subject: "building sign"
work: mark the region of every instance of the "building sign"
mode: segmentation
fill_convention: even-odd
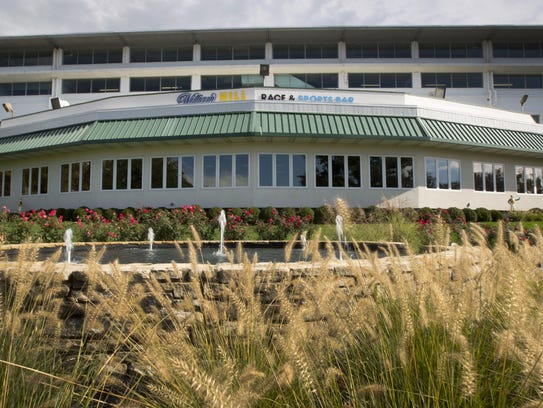
[[[229,102],[252,101],[286,102],[295,103],[337,104],[351,104],[355,103],[355,98],[351,95],[343,95],[336,91],[321,90],[309,91],[286,90],[259,88],[249,88],[245,89],[239,89],[215,91],[183,92],[177,96],[177,103],[186,105],[191,104],[208,104]]]

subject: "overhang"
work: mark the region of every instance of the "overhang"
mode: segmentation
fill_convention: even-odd
[[[49,130],[27,133],[0,139],[0,155],[9,155],[39,150],[89,144],[115,143],[141,141],[158,141],[168,139],[188,139],[254,137],[346,139],[390,140],[447,143],[470,147],[502,149],[529,153],[543,154],[543,135],[534,133],[479,126],[414,117],[403,117],[310,113],[259,112],[254,111],[181,116],[131,119],[121,120],[104,120]]]

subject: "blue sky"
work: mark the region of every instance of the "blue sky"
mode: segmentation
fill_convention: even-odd
[[[8,36],[98,32],[106,32],[257,27],[361,26],[462,25],[543,25],[543,1],[537,0],[357,0],[158,0],[6,0],[0,9],[0,36]]]

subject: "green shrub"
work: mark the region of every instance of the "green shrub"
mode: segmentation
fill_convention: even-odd
[[[488,209],[483,207],[480,207],[475,209],[477,216],[477,221],[480,222],[488,222],[492,221],[492,218],[491,213]]]
[[[460,209],[456,207],[451,207],[447,210],[450,220],[450,222],[464,222],[465,220],[465,216],[464,212]]]
[[[208,219],[212,221],[216,221],[218,218],[222,209],[223,208],[217,207],[212,207],[207,210],[207,215]]]
[[[273,219],[278,213],[277,209],[271,206],[270,206],[263,208],[260,212],[259,216],[260,220],[264,221],[268,221],[269,219]]]
[[[477,219],[477,214],[475,210],[471,208],[467,207],[463,209],[463,210],[466,222],[477,222],[478,218]]]
[[[503,219],[504,218],[504,214],[503,211],[499,210],[491,210],[491,217],[493,222],[499,221]]]
[[[298,215],[305,218],[306,217],[310,217],[313,221],[315,217],[314,209],[307,207],[303,207],[298,210]]]
[[[314,211],[314,223],[317,224],[329,224],[334,223],[335,218],[335,214],[333,210],[330,206],[326,205],[322,205],[324,206],[317,207]]]

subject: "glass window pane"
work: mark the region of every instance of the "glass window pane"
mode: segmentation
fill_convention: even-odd
[[[385,157],[386,179],[386,188],[397,188],[399,184],[398,181],[398,161],[396,157]]]
[[[530,167],[526,167],[528,168],[525,168],[525,181],[526,191],[524,192],[528,193],[533,194],[535,189],[534,174],[534,169]]]
[[[13,91],[12,91],[14,96],[24,96],[26,93],[26,83],[13,83]]]
[[[351,74],[348,74],[348,87],[351,88],[356,88],[363,87],[364,81],[364,74],[353,73],[349,73]]]
[[[421,78],[422,86],[425,87],[436,87],[437,85],[435,74],[431,73],[421,73]]]
[[[0,96],[11,96],[12,94],[12,84],[10,83],[0,83]]]
[[[217,89],[217,77],[215,76],[202,76],[201,79],[201,89],[204,90],[210,90]]]
[[[434,159],[429,158],[425,160],[426,176],[426,187],[434,189],[437,188],[437,179],[436,164],[436,160]]]
[[[362,47],[362,52],[363,58],[378,58],[378,45],[376,44],[364,44]]]
[[[159,91],[160,89],[160,78],[156,77],[145,78],[145,91],[149,92],[150,91]]]
[[[293,176],[292,185],[296,187],[306,187],[306,155],[298,155],[296,154],[292,156],[293,162]]]
[[[120,159],[122,160],[117,160],[116,173],[116,189],[119,190],[126,190],[128,187],[128,160],[126,159]]]
[[[276,59],[288,59],[288,49],[289,49],[288,45],[284,44],[274,44],[273,47],[273,58]]]
[[[130,165],[131,163],[131,189],[142,189],[142,185],[143,163],[143,159],[132,159]]]
[[[10,196],[11,194],[11,170],[7,170],[9,171],[5,171],[4,180],[4,187],[3,192],[4,196]]]
[[[71,190],[72,192],[76,192],[80,190],[80,164],[78,163],[72,163],[71,166]]]
[[[345,187],[345,160],[344,156],[332,156],[332,187]]]
[[[80,64],[92,64],[93,58],[93,54],[92,50],[81,50],[79,51],[78,52],[78,56],[77,63]]]
[[[108,62],[108,51],[106,50],[94,50],[94,58],[93,63],[96,64],[103,64]]]
[[[380,87],[385,88],[395,88],[396,86],[396,74],[381,74],[380,77]]]
[[[153,158],[151,161],[151,189],[158,189],[163,188],[163,169],[164,165],[163,162],[163,158]]]
[[[162,61],[177,61],[177,48],[173,47],[168,47],[170,48],[164,48],[162,51]]]
[[[543,77],[540,75],[526,75],[526,88],[539,89],[543,88],[542,79]]]
[[[450,160],[448,161],[450,172],[450,188],[454,190],[460,190],[461,186],[460,164],[460,162],[455,160]]]
[[[217,47],[217,60],[232,60],[233,57],[232,52],[232,47],[228,46],[220,46],[222,47]]]
[[[23,169],[22,181],[22,185],[21,192],[23,195],[28,195],[29,193],[30,173],[30,169]]]
[[[395,55],[394,50],[394,45],[392,44],[379,44],[379,58],[394,58]]]
[[[112,190],[113,188],[113,174],[114,170],[113,164],[113,160],[104,160],[102,163],[102,189],[105,190]]]
[[[62,165],[61,166],[61,170],[60,191],[62,192],[69,192],[69,170],[70,168],[68,164],[64,164]]]
[[[235,185],[238,187],[247,187],[249,184],[248,180],[249,176],[249,158],[247,154],[237,154],[236,157],[236,178]]]
[[[208,188],[212,187],[216,187],[216,156],[204,156],[203,161],[203,173],[204,180],[203,187]]]
[[[468,86],[467,78],[467,74],[463,73],[455,73],[453,74],[452,75],[452,87],[457,88],[467,88]]]
[[[328,155],[315,155],[315,181],[317,187],[328,187],[329,185],[328,176],[329,172],[328,167]]]
[[[438,160],[438,170],[439,188],[442,189],[448,189],[449,187],[449,174],[448,161],[443,159],[439,159],[441,160]]]
[[[290,45],[289,46],[289,57],[287,58],[294,59],[301,59],[305,58],[305,46],[303,45],[292,44]]]
[[[265,46],[263,45],[252,45],[250,46],[249,47],[249,58],[252,59],[265,59]]]
[[[509,79],[512,88],[516,88],[521,89],[525,88],[525,76],[523,75],[509,75]]]
[[[435,56],[434,44],[429,44],[419,43],[419,57],[422,58],[434,58]]]
[[[82,168],[81,187],[81,191],[90,191],[91,169],[91,165],[90,161],[87,161],[82,163]]]
[[[116,49],[114,50],[109,50],[108,53],[108,62],[111,63],[121,63],[122,61],[122,50],[120,49]]]
[[[482,73],[468,73],[466,74],[467,78],[467,82],[468,82],[467,86],[471,88],[482,88],[483,86],[483,77]]]
[[[413,165],[413,159],[408,157],[401,157],[401,188],[414,188]]]
[[[41,167],[40,172],[40,194],[47,194],[48,192],[48,167]]]
[[[348,156],[348,187],[361,187],[361,168],[360,157],[356,156]]]
[[[166,157],[166,188],[178,188],[179,161],[178,157]]]
[[[40,83],[38,82],[28,82],[27,85],[26,94],[29,95],[39,95],[40,93]]]
[[[370,186],[379,188],[383,187],[383,178],[382,159],[381,157],[373,156],[370,159]]]
[[[76,92],[79,93],[90,93],[91,91],[91,80],[89,79],[78,79],[80,80],[76,80],[77,86],[76,84],[77,88]]]
[[[467,45],[467,57],[470,58],[482,58],[482,47],[481,43],[473,43]]]
[[[288,154],[276,154],[276,186],[290,186],[290,159]]]
[[[519,193],[523,193],[525,192],[524,171],[524,167],[520,166],[516,166],[515,169],[516,174],[516,178],[517,192]]]
[[[535,192],[538,194],[543,194],[543,169],[541,168],[535,168]]]
[[[504,172],[504,166],[502,165],[495,165],[495,169],[496,191],[499,192],[503,192],[505,191]]]
[[[182,157],[182,188],[194,188],[194,157]]]
[[[161,56],[161,49],[159,48],[155,49],[146,49],[146,62],[160,62],[162,57]]]
[[[130,91],[133,92],[141,92],[145,91],[145,78],[130,78]]]
[[[358,44],[347,44],[346,49],[346,57],[349,58],[361,58],[362,56],[362,49],[360,45]]]
[[[485,191],[494,191],[494,179],[493,168],[492,164],[488,163],[484,163],[486,164],[483,164],[483,169],[484,181]]]
[[[483,170],[482,163],[476,163],[473,163],[474,185],[474,190],[477,191],[484,191],[483,172]]]
[[[411,58],[411,45],[408,43],[404,44],[396,44],[395,55],[396,58]]]
[[[232,180],[233,170],[232,155],[219,155],[219,187],[232,187]]]
[[[322,57],[321,48],[319,45],[307,45],[306,48],[306,58],[311,59],[319,59]]]
[[[233,49],[233,59],[236,60],[245,60],[249,59],[249,47],[245,45],[241,46],[234,46]]]
[[[130,51],[130,62],[136,63],[139,62],[145,62],[145,57],[146,51],[145,53],[145,48],[131,48]]]
[[[336,44],[328,44],[330,45],[325,45],[321,46],[322,58],[324,58],[329,59],[327,58],[333,59],[338,58],[338,48]]]
[[[273,171],[272,154],[259,154],[259,186],[268,187],[273,185]]]
[[[32,168],[31,171],[31,185],[30,183],[31,188],[30,193],[34,195],[39,193],[39,186],[40,176],[39,178],[40,169],[38,168]]]
[[[322,87],[325,88],[338,88],[338,75],[336,74],[322,74]]]

